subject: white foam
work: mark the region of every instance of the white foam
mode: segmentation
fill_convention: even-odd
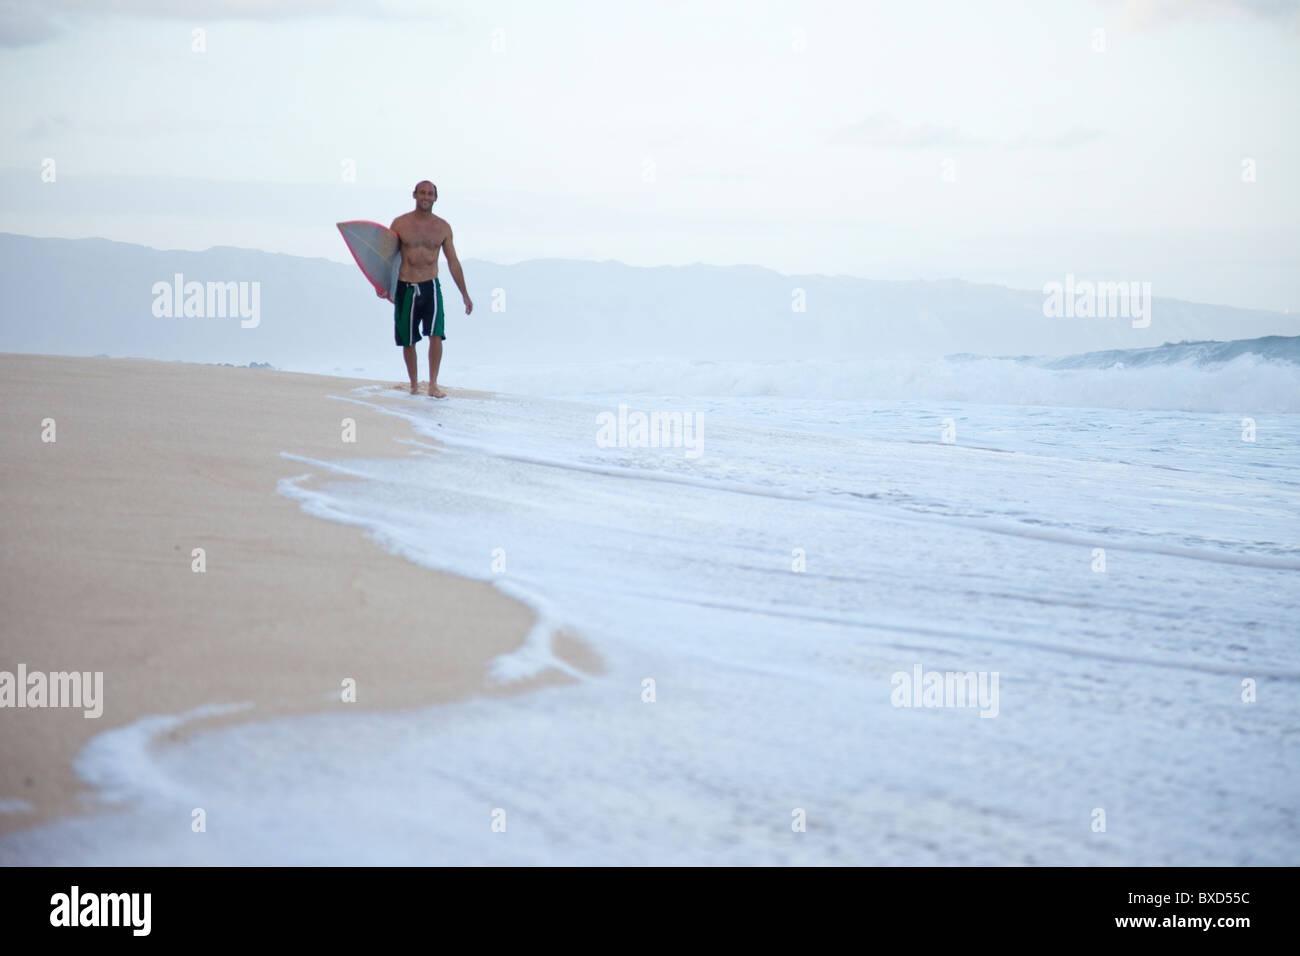
[[[456,379],[472,386],[535,396],[607,394],[714,397],[773,397],[833,400],[946,401],[991,404],[1208,411],[1240,413],[1300,412],[1300,366],[1244,355],[1218,365],[1184,364],[1054,370],[1011,359],[830,361],[712,362],[667,359],[584,365],[494,367],[485,365],[458,369]]]
[[[97,777],[110,791],[164,794],[152,809],[0,842],[0,854],[58,862],[507,863],[907,863],[1240,864],[1289,862],[1300,848],[1292,812],[1299,774],[1286,743],[1300,713],[1300,419],[1260,414],[1256,442],[1241,441],[1239,415],[801,398],[630,398],[627,391],[580,401],[501,396],[392,406],[440,444],[437,453],[332,464],[301,459],[318,478],[280,484],[308,513],[366,528],[382,546],[424,566],[489,581],[539,610],[523,648],[494,662],[495,677],[512,682],[565,666],[550,644],[561,626],[585,637],[605,664],[604,673],[566,686],[402,714],[304,718],[214,732],[157,755],[123,747],[126,778]],[[618,401],[705,416],[703,453],[693,460],[674,448],[600,448],[595,417]],[[1000,673],[999,715],[891,707],[891,675],[914,668]],[[196,838],[171,817],[187,800],[212,809],[208,835]],[[1093,808],[1107,809],[1110,833],[1090,832]],[[1242,703],[1243,679],[1259,682],[1258,703]],[[807,833],[790,829],[794,810],[807,812]],[[504,834],[490,827],[496,809],[509,819]]]
[[[227,704],[202,706],[177,715],[155,715],[139,719],[127,725],[97,734],[75,758],[78,775],[93,789],[97,799],[106,803],[183,803],[193,795],[183,784],[161,772],[148,751],[161,734],[195,720],[232,713],[251,708],[249,702],[234,702]]]

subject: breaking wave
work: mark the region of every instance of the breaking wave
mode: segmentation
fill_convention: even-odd
[[[1233,413],[1300,412],[1300,337],[1269,337],[1225,342],[1185,342],[1144,349],[1093,352],[1065,357],[992,357],[957,355],[937,360],[884,359],[866,360],[781,360],[750,362],[662,359],[554,366],[478,366],[467,377],[481,387],[525,395],[647,394],[681,396],[763,396],[849,400],[956,401],[996,404],[1226,412]]]

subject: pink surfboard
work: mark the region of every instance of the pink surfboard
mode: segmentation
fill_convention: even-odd
[[[356,263],[375,289],[392,302],[401,263],[400,243],[397,234],[381,224],[369,221],[347,221],[336,224]]]

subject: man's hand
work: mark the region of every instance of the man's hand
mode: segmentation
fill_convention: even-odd
[[[378,297],[383,298],[387,298],[388,294],[386,290],[376,288],[376,293]]]
[[[465,309],[465,314],[468,315],[472,313],[473,304],[471,299],[467,296],[464,297]]]

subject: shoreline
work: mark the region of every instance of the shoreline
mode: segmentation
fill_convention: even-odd
[[[312,516],[276,489],[280,480],[312,472],[306,481],[343,479],[281,456],[282,452],[323,461],[409,455],[413,429],[399,417],[331,398],[375,381],[243,367],[123,359],[1,354],[0,505],[4,532],[0,550],[0,602],[6,622],[0,644],[0,672],[103,672],[102,717],[86,718],[80,708],[0,706],[0,836],[68,816],[105,810],[77,775],[72,764],[91,737],[150,716],[184,714],[203,706],[250,703],[236,712],[187,722],[153,741],[181,741],[197,730],[281,716],[344,709],[393,710],[524,691],[575,679],[556,670],[504,687],[488,677],[490,661],[521,646],[536,620],[533,611],[485,583],[429,570],[383,550],[365,531]],[[584,673],[601,669],[597,656],[570,634],[554,635],[555,655]],[[401,382],[391,401],[434,401],[408,394]]]

